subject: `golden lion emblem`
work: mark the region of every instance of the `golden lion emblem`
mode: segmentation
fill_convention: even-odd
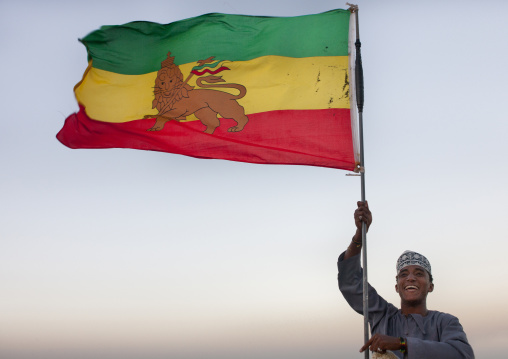
[[[212,134],[220,124],[217,114],[224,118],[230,118],[236,121],[237,125],[229,128],[228,132],[237,132],[242,130],[248,121],[244,109],[236,100],[243,98],[247,92],[245,86],[238,84],[217,84],[225,81],[219,76],[209,75],[198,79],[195,84],[203,89],[195,89],[186,82],[193,76],[192,72],[183,82],[183,75],[178,66],[174,64],[174,59],[169,51],[167,59],[162,62],[155,81],[153,107],[157,109],[156,122],[148,131],[158,131],[162,130],[166,122],[172,120],[180,121],[193,114],[206,126],[205,133]],[[233,88],[239,90],[239,95],[234,95],[221,91],[205,88]],[[212,62],[213,56],[205,60],[197,61],[200,66]],[[154,118],[153,114],[144,118]]]

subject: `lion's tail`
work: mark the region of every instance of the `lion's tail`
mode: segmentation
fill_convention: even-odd
[[[195,82],[199,87],[206,88],[216,88],[220,87],[227,88],[234,88],[240,91],[239,95],[234,96],[234,99],[240,99],[245,96],[247,92],[246,87],[240,84],[217,84],[217,82],[226,82],[219,76],[215,76],[211,75],[204,77],[200,78]],[[208,83],[203,83],[204,80]]]

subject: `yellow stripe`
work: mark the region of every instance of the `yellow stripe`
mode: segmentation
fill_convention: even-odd
[[[248,61],[227,62],[223,65],[231,69],[218,74],[228,83],[243,84],[247,89],[247,95],[238,101],[247,114],[277,110],[292,109],[301,110],[308,109],[349,108],[348,86],[345,82],[347,74],[348,57],[344,56],[328,57],[292,58],[273,56],[267,56]],[[139,119],[147,115],[156,115],[159,111],[152,109],[153,91],[157,72],[141,75],[121,75],[91,67],[85,75],[81,83],[76,86],[75,91],[78,102],[85,106],[88,117],[105,122],[125,122]],[[185,79],[196,63],[179,65]],[[194,75],[188,83],[194,87],[198,77]],[[234,94],[239,94],[237,89],[219,89]],[[188,121],[197,119],[192,115],[187,117]]]

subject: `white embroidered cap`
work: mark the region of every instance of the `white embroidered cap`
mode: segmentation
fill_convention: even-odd
[[[402,268],[412,265],[417,265],[422,267],[427,270],[430,275],[431,273],[431,267],[430,263],[425,256],[413,251],[407,250],[398,258],[396,266],[397,273],[399,273]]]

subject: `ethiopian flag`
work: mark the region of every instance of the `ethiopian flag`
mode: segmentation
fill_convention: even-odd
[[[139,21],[117,26],[104,26],[80,40],[86,47],[89,63],[81,81],[74,88],[80,111],[69,116],[56,138],[69,148],[127,148],[160,151],[201,158],[210,158],[255,163],[308,165],[355,170],[358,162],[355,96],[352,66],[354,19],[349,10],[334,10],[325,13],[293,17],[263,17],[212,13],[164,25]]]

